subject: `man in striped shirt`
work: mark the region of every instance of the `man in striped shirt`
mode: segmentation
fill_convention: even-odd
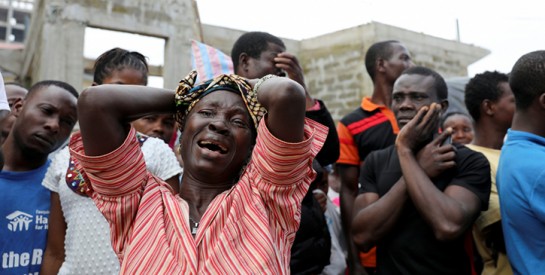
[[[305,96],[303,88],[295,82],[286,78],[265,77],[260,80],[247,80],[235,75],[221,75],[201,85],[193,85],[197,74],[193,72],[180,83],[176,95],[171,91],[139,86],[117,86],[104,85],[89,88],[83,92],[79,104],[81,135],[73,136],[70,146],[73,153],[91,183],[88,192],[110,223],[112,244],[121,262],[121,274],[289,274],[290,249],[299,224],[301,202],[315,174],[311,163],[326,137],[327,129],[321,125],[305,118]],[[172,194],[164,183],[147,172],[137,143],[134,138],[135,130],[129,126],[130,120],[150,113],[167,111],[174,112],[182,130],[181,145],[185,167],[179,196]]]

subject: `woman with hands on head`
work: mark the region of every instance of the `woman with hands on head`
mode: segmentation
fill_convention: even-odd
[[[196,72],[192,72],[181,81],[176,92],[148,87],[103,85],[89,88],[83,92],[79,104],[81,134],[71,138],[70,147],[91,184],[88,192],[110,224],[112,244],[121,263],[121,274],[289,274],[289,251],[299,224],[300,204],[314,176],[312,161],[326,137],[327,129],[321,125],[305,118],[305,96],[303,88],[295,82],[286,78],[268,76],[259,80],[248,80],[236,75],[221,75],[200,85],[195,85]],[[184,172],[179,196],[172,194],[163,182],[147,172],[137,143],[134,138],[135,132],[128,122],[134,119],[156,111],[175,113],[182,132],[181,143]]]

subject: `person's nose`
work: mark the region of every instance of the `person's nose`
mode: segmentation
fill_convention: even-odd
[[[464,139],[465,135],[466,134],[462,131],[464,130],[454,130],[453,134],[452,135],[454,139],[459,140]]]
[[[406,96],[405,98],[404,96],[400,103],[399,108],[401,110],[409,110],[414,109],[414,104],[409,96]]]
[[[214,120],[209,123],[209,129],[220,134],[224,135],[228,135],[229,133],[229,129],[225,120],[221,118],[219,118]]]
[[[44,128],[51,132],[55,134],[58,133],[60,126],[60,122],[58,117],[48,117],[50,118],[46,118],[46,122],[45,123]]]
[[[157,121],[153,123],[152,127],[152,131],[157,134],[162,135],[164,133],[164,129],[162,123],[159,121]]]

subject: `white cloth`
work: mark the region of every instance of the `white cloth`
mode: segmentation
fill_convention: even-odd
[[[333,201],[337,201],[337,203],[340,203],[339,198],[340,200],[340,194],[334,190],[330,187],[328,190],[328,197],[331,201],[337,212],[340,216],[340,205],[338,205]]]
[[[5,110],[10,111],[9,102],[8,104],[7,97],[4,82],[2,74],[0,72],[0,110]]]
[[[65,238],[65,260],[60,269],[58,274],[119,274],[119,261],[111,246],[109,226],[107,221],[99,211],[91,198],[78,195],[68,187],[65,179],[69,161],[69,150],[66,146],[55,156],[42,184],[47,188],[59,194],[62,209],[67,228]],[[183,172],[171,148],[160,139],[149,137],[143,144],[141,148],[144,156],[147,168],[151,173],[165,180]]]

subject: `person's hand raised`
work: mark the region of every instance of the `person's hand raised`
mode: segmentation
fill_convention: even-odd
[[[425,146],[418,152],[417,157],[418,162],[429,178],[435,178],[445,171],[456,166],[455,158],[456,156],[456,151],[454,146],[448,142],[447,142],[452,133],[452,129],[448,128],[431,142]]]
[[[411,121],[404,126],[399,133],[396,139],[395,144],[398,151],[403,150],[411,150],[414,154],[422,147],[424,142],[429,141],[438,130],[438,124],[441,111],[441,105],[437,103],[433,103],[429,106],[425,106],[420,109]]]
[[[301,85],[306,89],[304,80],[304,76],[302,68],[296,56],[292,54],[286,52],[282,52],[277,55],[274,59],[276,67],[284,71],[287,75],[287,77],[297,82]]]

